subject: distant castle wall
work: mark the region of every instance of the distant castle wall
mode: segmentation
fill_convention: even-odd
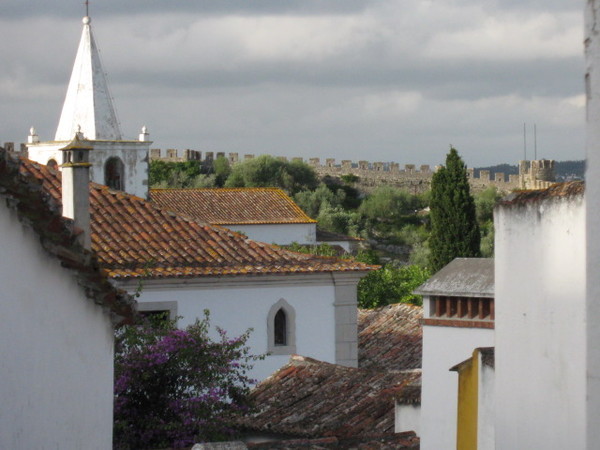
[[[429,165],[421,165],[407,164],[401,168],[400,164],[395,162],[371,162],[364,160],[356,162],[349,160],[343,160],[338,164],[334,158],[326,158],[323,164],[320,158],[310,158],[306,161],[299,157],[294,157],[291,161],[303,161],[313,168],[320,177],[340,177],[344,175],[356,175],[359,179],[358,184],[367,190],[372,189],[382,184],[387,184],[402,188],[412,193],[422,193],[430,189],[432,176],[441,166],[436,166],[432,169]],[[478,177],[475,177],[475,171],[472,167],[466,170],[472,190],[476,192],[483,190],[490,186],[494,186],[505,193],[516,189],[538,189],[550,186],[555,179],[554,160],[519,161],[519,174],[507,176],[503,173],[496,173],[492,180],[489,170],[481,170]],[[225,156],[232,165],[242,160],[254,159],[255,155],[245,153],[241,159],[239,153],[209,152],[204,152],[204,159],[201,151],[186,149],[181,152],[175,149],[168,149],[164,152],[160,149],[150,149],[150,160],[161,160],[171,162],[198,161],[211,164],[214,159]],[[278,158],[282,160],[287,160],[286,156]]]

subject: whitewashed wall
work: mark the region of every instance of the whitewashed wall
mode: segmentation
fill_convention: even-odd
[[[0,449],[110,449],[112,445],[113,367],[113,331],[108,315],[84,295],[83,291],[76,283],[72,273],[61,267],[58,261],[42,251],[38,238],[31,230],[23,228],[13,213],[0,204],[0,287],[0,315],[2,322],[0,331]]]
[[[395,401],[395,433],[398,433],[410,431],[414,431],[420,437],[420,432],[421,404],[402,404]]]
[[[582,197],[572,199],[553,199],[521,206],[504,206],[495,209],[495,227],[496,345],[495,353],[496,425],[496,449],[530,448],[559,449],[585,448],[586,360],[585,273],[585,211]]]
[[[470,358],[474,349],[478,347],[488,347],[494,345],[494,329],[446,327],[425,325],[423,331],[422,395],[421,406],[421,450],[447,450],[456,448],[458,378],[457,373],[448,371],[451,367]],[[426,315],[429,309],[425,298],[424,311]]]
[[[267,352],[268,345],[267,332],[267,318],[270,308],[281,299],[285,299],[295,310],[296,330],[296,353],[331,363],[336,363],[335,332],[335,315],[334,311],[335,289],[331,282],[323,279],[309,283],[310,275],[304,283],[275,278],[267,282],[251,277],[235,277],[216,279],[201,284],[187,285],[180,282],[156,287],[150,282],[144,284],[143,291],[138,301],[142,311],[150,301],[151,309],[157,306],[154,302],[177,302],[177,315],[182,317],[177,325],[183,327],[194,322],[196,318],[202,318],[204,309],[211,310],[212,337],[219,337],[213,327],[218,326],[226,330],[229,336],[234,337],[240,335],[249,328],[253,328],[248,344],[253,354],[263,354]],[[289,361],[289,355],[274,355],[268,357],[263,361],[257,361],[251,376],[261,381]]]
[[[598,31],[600,12],[600,2],[596,0],[588,0],[586,4],[585,18],[586,80],[587,119],[586,136],[586,204],[587,223],[586,227],[587,239],[587,302],[586,306],[587,318],[587,411],[588,423],[592,425],[587,427],[587,448],[594,449],[600,441],[600,428],[597,424],[600,413],[600,344],[600,284],[600,207],[600,38]]]
[[[493,368],[483,365],[480,352],[478,353],[479,363],[478,390],[478,413],[477,450],[495,450],[495,444],[494,415],[495,393],[494,386],[495,376],[495,372]]]
[[[296,242],[300,244],[316,244],[316,223],[309,223],[307,224],[270,224],[248,225],[227,225],[226,227],[234,231],[242,232],[249,238],[253,240],[270,244],[274,243],[281,245],[287,245]]]
[[[142,198],[146,199],[148,192],[148,160],[149,146],[153,143],[150,141],[88,141],[94,148],[90,153],[90,161],[93,165],[90,169],[90,180],[100,184],[105,184],[104,165],[110,157],[119,157],[124,165],[124,176],[125,182],[124,191]],[[28,145],[28,158],[42,164],[46,164],[53,158],[59,165],[63,163],[63,156],[61,150],[69,142],[55,142],[51,141]]]

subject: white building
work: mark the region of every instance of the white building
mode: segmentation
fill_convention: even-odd
[[[86,16],[83,20],[83,30],[59,123],[54,140],[41,141],[34,128],[31,128],[27,143],[28,157],[35,161],[56,167],[64,163],[61,149],[73,139],[79,131],[93,148],[90,157],[92,165],[90,172],[93,181],[146,198],[148,189],[148,154],[151,143],[145,126],[137,138],[125,139],[122,134],[90,25],[91,19]]]
[[[241,232],[253,240],[281,245],[296,243],[303,245],[316,245],[324,243],[337,247],[348,253],[355,251],[362,239],[317,229],[317,221],[310,218],[281,188],[265,187],[256,188],[214,188],[192,189],[150,189],[151,200],[161,207],[203,222],[226,227],[233,231]]]
[[[540,191],[525,192],[503,202],[495,209],[496,251],[496,297],[497,301],[495,365],[496,377],[496,448],[585,448],[586,365],[585,338],[585,209],[582,183],[565,183]]]
[[[123,173],[126,193],[91,184],[91,247],[113,284],[133,294],[143,287],[138,301],[140,311],[169,311],[173,318],[180,316],[179,326],[185,326],[204,316],[205,308],[211,311],[211,323],[226,330],[230,336],[238,336],[252,328],[248,343],[253,354],[270,354],[266,359],[255,364],[254,377],[261,380],[287,362],[290,354],[298,353],[324,361],[355,367],[357,363],[357,283],[372,267],[361,263],[298,254],[253,241],[224,228],[210,226],[159,208],[142,198],[147,187],[146,172],[147,165],[146,150],[149,143],[143,136],[122,154],[132,164]],[[70,144],[62,141],[71,133],[79,139],[77,146],[90,147],[91,178],[102,183],[108,181],[100,169],[116,157],[105,149],[123,145],[90,27],[90,19],[85,17],[83,35],[53,149]],[[59,173],[24,160],[23,165],[41,180],[46,191],[60,202]],[[41,142],[28,146],[30,156],[38,155],[37,151],[51,148]],[[63,152],[55,149],[52,157],[57,162],[64,162]],[[47,155],[36,159],[44,164],[49,160]]]
[[[39,190],[39,183],[34,174],[26,170],[19,161],[0,149],[0,249],[0,315],[2,319],[0,336],[0,449],[76,448],[107,449],[112,447],[113,401],[113,325],[123,317],[132,316],[131,300],[114,289],[94,265],[90,254],[75,242],[77,233],[72,222],[61,218],[59,204]]]
[[[150,194],[151,200],[161,207],[186,215],[194,219],[225,227],[243,234],[256,241],[286,245],[295,242],[306,245],[316,245],[316,222],[304,213],[282,189],[261,187],[259,188],[224,188],[202,189],[151,189]]]
[[[449,370],[454,366],[469,358],[476,347],[488,347],[494,345],[494,260],[483,258],[456,258],[417,289],[415,293],[423,296],[423,355],[420,433],[422,449],[440,450],[456,448],[457,434],[457,374]]]
[[[263,379],[288,361],[290,354],[297,353],[329,362],[353,367],[357,366],[357,282],[373,267],[355,261],[301,254],[251,240],[223,228],[200,223],[159,208],[152,203],[135,196],[91,183],[91,247],[112,283],[133,294],[141,288],[138,308],[142,311],[169,311],[172,317],[180,316],[179,325],[184,326],[204,316],[205,308],[211,311],[211,323],[225,329],[230,337],[237,336],[252,328],[248,343],[253,354],[271,353],[264,361],[257,362],[252,376]],[[60,202],[59,173],[47,167],[23,160],[22,166],[43,182],[43,190]]]

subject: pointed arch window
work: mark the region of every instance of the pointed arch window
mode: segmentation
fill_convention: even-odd
[[[120,158],[116,157],[112,157],[107,160],[105,167],[105,185],[113,189],[118,190],[124,190],[124,165]]]
[[[284,309],[280,308],[275,315],[274,320],[274,346],[283,346],[287,345],[287,318]]]
[[[271,307],[267,318],[268,352],[274,355],[283,355],[296,353],[295,318],[295,310],[286,300],[281,299]]]

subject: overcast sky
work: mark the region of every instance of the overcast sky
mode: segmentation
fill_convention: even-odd
[[[584,159],[583,32],[583,3],[577,0],[94,0],[90,3],[92,25],[125,137],[136,137],[142,125],[147,125],[154,147],[277,155],[379,161],[433,165],[442,163],[450,145],[456,147],[469,167],[511,162],[524,158],[523,123],[527,124],[527,157],[534,157],[533,123],[537,124],[537,156],[559,160]],[[81,0],[2,0],[0,7],[0,105],[0,141],[24,142],[30,126],[35,126],[42,140],[53,139],[81,32],[84,6]]]

